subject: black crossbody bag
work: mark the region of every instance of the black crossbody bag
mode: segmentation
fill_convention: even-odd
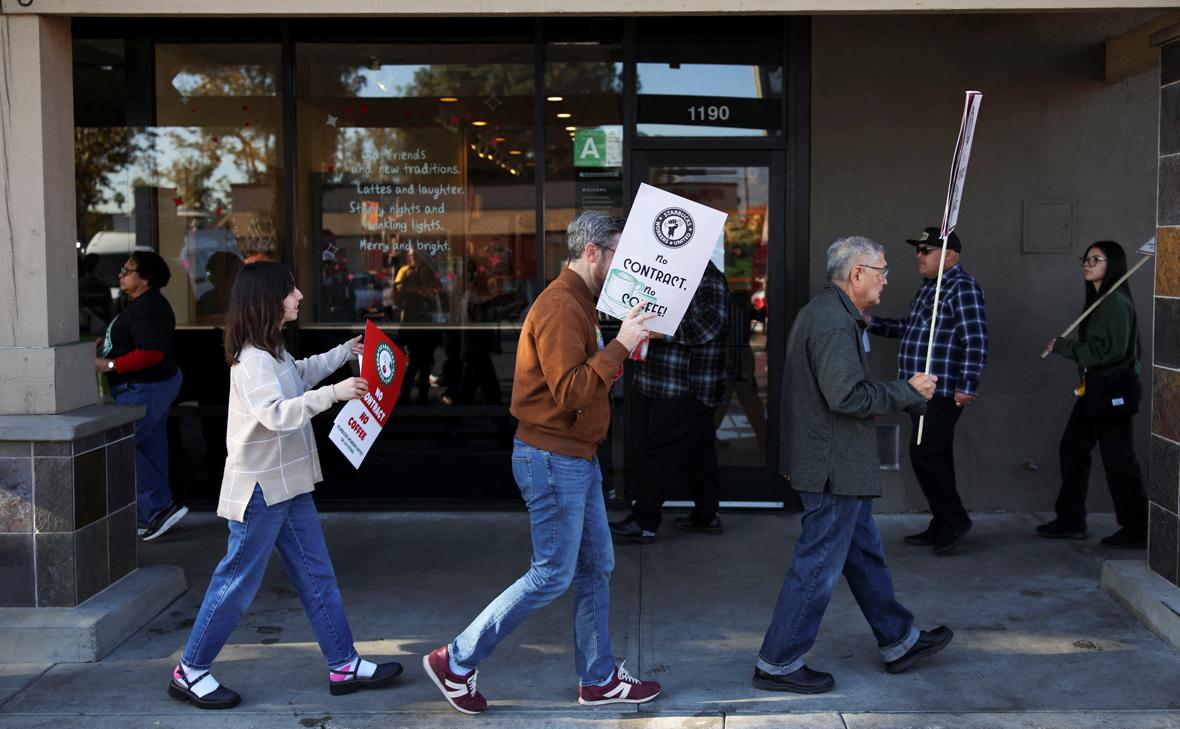
[[[1100,374],[1088,371],[1085,376],[1085,393],[1081,399],[1083,413],[1088,418],[1098,420],[1126,418],[1135,415],[1138,411],[1141,395],[1141,384],[1140,379],[1133,367],[1121,372]]]

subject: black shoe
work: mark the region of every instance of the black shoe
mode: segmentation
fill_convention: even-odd
[[[1085,526],[1077,527],[1069,527],[1061,524],[1060,521],[1056,519],[1040,525],[1036,528],[1036,532],[1043,537],[1057,539],[1066,539],[1083,540],[1088,538],[1088,534]]]
[[[178,701],[191,703],[199,709],[215,710],[228,709],[238,706],[241,701],[241,696],[223,685],[201,698],[191,689],[209,674],[206,670],[189,682],[179,665],[174,670],[168,689],[168,694]]]
[[[917,546],[931,546],[935,544],[935,531],[932,525],[922,532],[905,536],[903,540],[905,544]]]
[[[404,670],[400,663],[392,661],[390,662],[377,664],[372,677],[360,677],[356,675],[356,669],[349,671],[330,670],[330,676],[329,687],[331,695],[346,695],[365,689],[379,688],[393,682]]]
[[[154,517],[141,537],[141,541],[151,541],[163,535],[182,519],[190,511],[185,507],[174,503]]]
[[[710,521],[706,522],[697,521],[691,514],[686,516],[676,516],[675,523],[678,527],[699,533],[712,534],[721,534],[723,530],[719,514],[715,515]]]
[[[783,691],[806,694],[815,694],[829,692],[836,686],[832,674],[811,669],[805,665],[792,673],[781,675],[770,674],[755,667],[752,683],[755,687],[763,690],[774,691]]]
[[[1102,538],[1099,542],[1104,546],[1113,548],[1132,549],[1146,549],[1147,545],[1146,535],[1141,532],[1132,531],[1122,528],[1112,535]]]
[[[918,639],[908,652],[900,658],[885,664],[886,671],[893,674],[900,673],[906,670],[919,660],[933,655],[939,652],[949,644],[953,637],[953,633],[949,627],[941,626],[929,631],[920,631]]]
[[[621,521],[610,523],[609,527],[612,535],[626,541],[643,544],[650,543],[655,540],[656,532],[643,529],[634,518],[633,516],[629,516]]]
[[[955,529],[947,531],[946,529],[934,543],[933,552],[940,555],[948,554],[961,544],[963,540],[970,531],[974,523],[969,518],[963,525]]]

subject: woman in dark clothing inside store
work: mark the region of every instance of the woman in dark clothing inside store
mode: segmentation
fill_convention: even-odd
[[[187,514],[188,509],[174,503],[169,485],[166,422],[169,411],[180,390],[182,377],[174,357],[173,346],[175,318],[170,305],[161,292],[170,279],[170,270],[164,259],[155,253],[138,251],[131,254],[119,273],[120,289],[127,295],[129,303],[107,328],[105,337],[97,341],[96,370],[107,374],[113,396],[117,403],[145,405],[147,413],[135,423],[137,515],[140,536],[146,542],[161,536]]]
[[[1082,379],[1074,394],[1078,395],[1059,447],[1062,483],[1056,503],[1056,519],[1037,527],[1038,534],[1051,538],[1083,539],[1087,538],[1085,504],[1093,447],[1098,444],[1120,530],[1100,541],[1104,546],[1137,549],[1146,548],[1147,505],[1140,466],[1133,449],[1133,419],[1141,393],[1139,351],[1136,311],[1128,285],[1124,282],[1081,323],[1078,338],[1053,338],[1048,346],[1051,351],[1076,362]],[[1122,247],[1113,241],[1099,241],[1090,246],[1082,259],[1086,309],[1108,292],[1127,270],[1127,257]]]

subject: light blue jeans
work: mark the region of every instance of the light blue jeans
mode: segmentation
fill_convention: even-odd
[[[300,598],[324,658],[330,667],[338,666],[357,657],[341,596],[311,493],[301,494],[289,500],[266,506],[261,487],[256,486],[241,523],[230,520],[227,553],[216,568],[206,592],[182,658],[187,667],[207,671],[258,592],[272,552],[277,548],[287,573]]]
[[[813,645],[824,613],[841,574],[845,577],[852,593],[875,636],[883,659],[887,662],[901,658],[917,641],[919,632],[913,625],[913,615],[896,600],[879,533],[872,515],[872,500],[858,497],[799,491],[803,503],[802,530],[795,547],[794,559],[782,586],[756,665],[765,672],[777,675],[792,673],[804,665],[804,657]]]
[[[172,505],[173,499],[169,483],[169,450],[166,425],[171,405],[178,395],[182,384],[182,375],[179,369],[173,377],[159,382],[117,384],[112,387],[112,395],[116,402],[122,404],[143,404],[146,408],[146,415],[135,422],[137,517],[139,527],[146,528],[154,517]]]
[[[582,685],[601,685],[613,675],[615,664],[609,637],[609,582],[614,563],[614,554],[603,497],[601,473],[597,459],[591,461],[540,450],[515,439],[512,460],[513,475],[529,510],[533,553],[530,569],[495,599],[448,647],[455,662],[467,669],[475,668],[495,647],[535,611],[553,601],[572,585],[574,593],[575,667]]]

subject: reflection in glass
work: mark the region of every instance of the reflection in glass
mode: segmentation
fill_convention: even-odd
[[[757,467],[762,474],[766,465],[766,406],[769,389],[767,352],[766,291],[768,236],[769,168],[761,166],[702,167],[660,166],[650,168],[649,183],[658,187],[728,213],[723,236],[711,260],[725,273],[730,290],[729,313],[729,337],[727,345],[728,400],[717,411],[718,460],[722,469]]]

